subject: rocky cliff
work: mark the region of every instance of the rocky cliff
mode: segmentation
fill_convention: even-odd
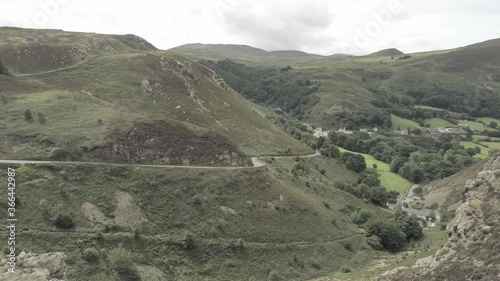
[[[49,280],[54,281],[64,281],[64,270],[65,266],[64,257],[64,253],[57,252],[53,253],[37,254],[21,252],[17,258],[15,273],[7,272],[7,260],[3,260],[1,261],[0,276],[0,281],[45,281]]]
[[[481,171],[472,179],[468,180],[462,188],[463,204],[457,209],[455,219],[446,227],[449,238],[448,242],[433,256],[419,260],[413,268],[398,268],[382,275],[378,280],[383,281],[388,280],[392,281],[401,280],[423,281],[432,280],[460,281],[473,280],[496,281],[500,280],[500,155],[489,160]]]

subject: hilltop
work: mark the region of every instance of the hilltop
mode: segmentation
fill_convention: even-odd
[[[387,57],[396,56],[400,56],[405,54],[399,50],[394,48],[389,48],[391,49],[387,49],[381,50],[377,52],[371,54],[368,56],[389,56]]]

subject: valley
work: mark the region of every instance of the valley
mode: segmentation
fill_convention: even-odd
[[[497,225],[495,203],[498,186],[498,153],[500,149],[499,39],[452,50],[410,54],[391,49],[364,56],[323,56],[294,51],[267,51],[243,45],[190,44],[163,51],[136,35],[116,35],[0,27],[0,169],[3,176],[9,167],[16,169],[16,208],[19,221],[17,255],[53,253],[48,256],[65,259],[61,271],[38,269],[46,274],[40,277],[23,265],[14,280],[39,280],[64,276],[65,280],[283,280],[399,280],[408,273],[414,280],[442,276],[438,270],[451,270],[439,262],[440,256],[457,269],[451,252],[461,257],[482,247],[469,240],[462,220],[471,222],[475,239],[496,248]],[[468,273],[488,278],[498,273],[497,258],[483,248],[474,258],[487,268],[482,274],[467,264]],[[412,207],[429,215],[422,219],[403,211]],[[387,208],[402,199],[400,207]],[[0,202],[3,209],[9,207],[6,200]],[[475,215],[469,221],[467,209]]]

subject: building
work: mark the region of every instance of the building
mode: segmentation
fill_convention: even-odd
[[[451,128],[435,127],[431,127],[433,128],[427,128],[427,131],[431,134],[451,134],[456,132]]]
[[[410,215],[413,215],[423,219],[427,219],[429,213],[424,211],[412,208],[405,208],[404,205],[405,198],[400,196],[400,197],[397,198],[397,203],[395,204],[391,204],[387,203],[387,207],[394,210],[399,208],[403,211]]]
[[[344,128],[339,129],[338,133],[339,131],[339,133],[348,134],[353,134],[353,131],[349,130],[346,130],[345,126]]]
[[[409,131],[407,130],[395,130],[394,132],[395,134],[404,135],[409,135]]]
[[[328,137],[329,131],[323,131],[322,128],[319,127],[314,130],[314,134],[313,134],[316,138],[325,137],[325,138]]]

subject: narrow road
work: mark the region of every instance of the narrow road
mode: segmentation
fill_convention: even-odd
[[[175,165],[164,165],[142,164],[111,163],[95,162],[66,161],[47,161],[25,160],[0,160],[0,163],[9,164],[63,164],[86,165],[102,165],[124,167],[141,167],[164,168],[194,169],[219,170],[235,170],[244,169],[259,168],[268,165],[258,157],[252,157],[251,159],[254,166],[237,166],[233,167],[215,166],[197,166]],[[319,156],[319,152],[314,153],[314,154],[298,156],[300,158],[309,158]],[[292,158],[297,156],[278,156],[277,158]],[[269,158],[272,156],[262,156],[262,158]]]

